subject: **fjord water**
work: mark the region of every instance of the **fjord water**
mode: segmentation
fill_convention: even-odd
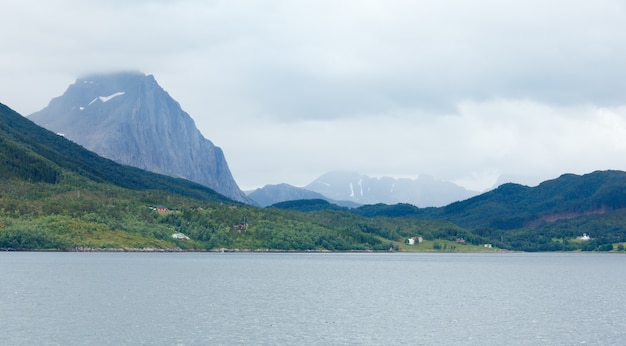
[[[431,345],[435,344],[474,345],[554,345],[595,344],[614,345],[626,343],[626,256],[605,254],[384,254],[160,253],[49,253],[1,252],[0,257],[0,345]]]

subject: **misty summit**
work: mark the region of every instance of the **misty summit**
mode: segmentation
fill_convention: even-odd
[[[31,114],[28,118],[47,129],[63,135],[67,138],[102,156],[120,163],[159,173],[190,180],[205,185],[234,200],[242,202],[250,202],[234,181],[221,149],[205,138],[196,127],[193,120],[167,92],[160,87],[153,76],[135,72],[115,73],[117,74],[96,75],[80,78],[66,90],[62,96],[55,98],[41,111]]]

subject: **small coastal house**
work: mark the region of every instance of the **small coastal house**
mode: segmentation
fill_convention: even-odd
[[[190,238],[182,233],[178,232],[180,233],[176,233],[172,234],[172,238],[179,240],[190,240]]]
[[[413,245],[418,244],[423,242],[423,238],[421,237],[412,237],[407,239],[406,242],[407,245]]]

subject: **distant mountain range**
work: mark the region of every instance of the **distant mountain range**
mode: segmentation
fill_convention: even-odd
[[[478,192],[468,190],[450,182],[438,180],[426,175],[421,175],[416,179],[397,179],[389,177],[375,178],[354,172],[331,172],[321,176],[304,188],[321,194],[335,200],[346,200],[361,204],[370,204],[383,203],[387,204],[408,203],[419,207],[442,206],[457,201],[463,200],[478,194]]]
[[[158,173],[187,179],[207,186],[233,200],[248,203],[252,203],[237,185],[231,174],[222,150],[204,137],[196,127],[192,119],[169,94],[160,87],[153,76],[130,72],[101,75],[96,75],[80,78],[66,90],[64,94],[50,101],[49,105],[40,111],[32,114],[28,118],[40,125],[69,139],[102,156],[120,163]]]
[[[250,198],[263,206],[286,201],[302,199],[322,199],[341,206],[353,207],[366,204],[374,204],[383,203],[387,204],[408,203],[420,207],[436,207],[445,205],[472,197],[480,193],[471,191],[450,182],[438,180],[426,175],[421,175],[416,179],[398,179],[390,177],[374,178],[354,172],[342,172],[336,171],[324,174],[303,188],[294,187],[286,184],[274,185],[269,185],[248,194]]]

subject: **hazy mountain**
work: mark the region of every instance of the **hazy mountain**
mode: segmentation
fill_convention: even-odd
[[[287,184],[283,184],[271,185],[267,185],[262,188],[257,189],[249,193],[248,197],[263,207],[268,206],[287,201],[304,200],[323,200],[340,206],[353,208],[359,206],[359,204],[348,201],[335,201],[319,193]]]
[[[118,73],[107,75],[95,75],[79,79],[67,89],[63,95],[52,100],[44,109],[29,116],[36,123],[69,139],[102,156],[124,164],[154,172],[187,179],[207,186],[236,201],[251,202],[238,187],[231,174],[222,150],[203,137],[192,119],[169,94],[160,87],[153,76],[140,73]]]
[[[323,195],[315,192],[300,188],[287,184],[280,184],[276,185],[267,185],[262,188],[257,189],[248,194],[248,197],[263,207],[271,205],[276,203],[293,200],[320,199],[326,199]]]
[[[416,179],[397,179],[389,177],[375,178],[353,172],[331,172],[321,176],[304,188],[321,194],[333,200],[346,200],[361,204],[372,204],[383,203],[387,204],[406,203],[421,207],[440,206],[469,198],[478,194],[478,192],[468,190],[455,184],[435,179],[429,176],[421,175]]]

